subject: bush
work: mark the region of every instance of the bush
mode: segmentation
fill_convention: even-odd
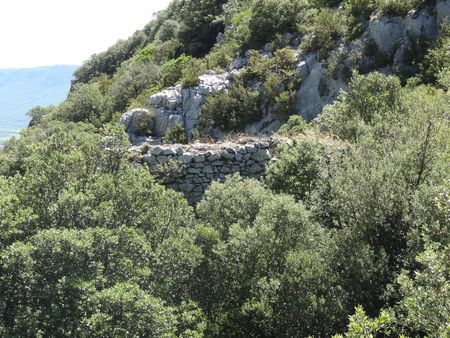
[[[290,115],[294,109],[295,103],[295,93],[300,85],[300,78],[296,68],[297,62],[297,57],[293,50],[285,48],[275,52],[274,57],[270,58],[266,58],[256,51],[251,52],[247,68],[241,72],[240,79],[245,83],[251,85],[256,83],[257,85],[262,84],[264,97],[268,99],[268,104],[272,107],[272,112],[282,118]]]
[[[124,64],[113,79],[113,83],[110,90],[110,94],[113,102],[113,110],[117,112],[123,112],[133,99],[137,98],[143,91],[154,86],[159,82],[161,75],[161,71],[159,66],[152,62],[143,61],[141,62]]]
[[[29,126],[33,126],[38,124],[41,123],[44,117],[52,114],[56,109],[57,108],[53,106],[43,107],[38,106],[30,109],[27,113],[27,114],[31,119]]]
[[[341,94],[333,105],[325,107],[324,111],[318,119],[317,122],[322,131],[337,135],[343,139],[355,141],[370,128],[377,125],[379,137],[388,129],[390,122],[398,121],[402,113],[401,106],[401,87],[400,80],[394,76],[387,77],[379,73],[375,72],[366,76],[360,75],[355,73],[350,83],[350,90],[346,93]]]
[[[175,57],[177,51],[180,45],[179,40],[173,39],[164,42],[152,43],[148,45],[139,51],[133,58],[134,62],[145,61],[151,61],[155,62],[159,65],[162,64]]]
[[[279,160],[270,165],[268,169],[266,181],[267,186],[276,193],[286,193],[292,195],[298,200],[308,199],[314,189],[319,178],[325,155],[323,146],[319,143],[301,140],[296,140],[291,146],[287,145],[280,148]]]
[[[184,55],[182,55],[176,59],[173,59],[167,62],[163,66],[163,70],[162,81],[163,87],[173,86],[181,79],[183,70],[187,63],[191,61],[192,57]]]
[[[309,127],[305,120],[300,116],[298,115],[292,115],[286,123],[282,125],[278,132],[279,134],[284,135],[295,135],[304,133]]]
[[[182,87],[186,88],[190,88],[195,87],[199,85],[199,76],[206,70],[204,66],[204,64],[201,60],[193,59],[192,59],[187,62],[186,62],[182,71],[181,83]]]
[[[151,134],[154,123],[155,116],[154,112],[150,111],[142,111],[139,115],[138,119],[138,123],[136,127],[136,134],[142,136],[147,136]]]
[[[164,136],[164,142],[167,143],[179,143],[184,144],[188,143],[188,139],[185,132],[184,127],[181,125],[177,125],[177,126],[167,131]]]
[[[230,44],[224,44],[220,45],[216,45],[209,54],[205,57],[205,61],[208,69],[215,70],[222,70],[228,67],[231,63],[235,54]]]
[[[443,23],[439,33],[439,37],[432,47],[428,51],[425,57],[421,66],[423,76],[422,76],[425,81],[433,83],[436,81],[440,73],[446,70],[450,69],[450,23]]]
[[[205,104],[202,109],[203,117],[203,123],[207,125],[213,125],[225,132],[236,131],[242,131],[248,123],[254,122],[261,117],[261,111],[259,103],[260,95],[258,91],[247,89],[240,84],[235,84],[227,90],[221,92],[213,96],[209,96]]]
[[[253,47],[257,48],[264,43],[270,41],[274,38],[276,33],[294,32],[297,24],[298,18],[302,13],[302,10],[306,7],[305,2],[301,1],[281,0],[265,0],[261,1],[255,1],[252,7],[252,16],[249,25],[251,33],[252,45]]]
[[[335,47],[338,40],[345,35],[347,30],[346,19],[341,13],[328,8],[324,8],[315,16],[314,21],[310,30],[310,34],[302,43],[302,48],[306,50],[319,50],[321,59],[326,59]]]
[[[87,83],[102,74],[110,76],[114,75],[120,67],[124,61],[128,60],[136,51],[143,47],[145,36],[144,31],[138,31],[126,40],[120,40],[106,51],[92,56],[92,57],[75,71],[73,84],[83,83]]]
[[[248,225],[254,222],[264,203],[270,199],[271,195],[269,191],[265,190],[259,182],[255,180],[245,180],[238,175],[234,175],[227,178],[225,183],[214,182],[206,192],[203,199],[198,205],[197,212],[202,221],[210,225],[221,234],[222,238],[228,238],[230,227],[237,222]]]
[[[163,89],[160,85],[156,85],[144,90],[135,98],[133,98],[129,104],[126,109],[128,111],[132,109],[138,108],[147,107],[149,102],[149,97],[157,93]]]
[[[407,14],[411,10],[418,8],[425,0],[376,0],[376,5],[379,10],[385,15],[392,16],[403,16]]]
[[[180,30],[181,26],[179,22],[175,20],[174,20],[169,19],[164,21],[164,22],[160,27],[158,31],[155,36],[155,40],[160,40],[158,41],[165,42],[174,39],[176,39]]]
[[[226,0],[198,0],[196,1],[184,1],[179,4],[180,8],[180,15],[179,19],[181,24],[181,28],[179,34],[179,38],[182,43],[182,52],[195,57],[201,57],[207,54],[216,41],[217,34],[224,31],[224,25],[220,15],[223,13],[222,7]]]
[[[344,4],[344,9],[347,13],[356,18],[369,18],[370,14],[374,11],[375,6],[374,0],[346,0]]]
[[[99,127],[101,123],[101,117],[107,115],[108,105],[107,98],[102,94],[100,86],[98,83],[90,83],[88,84],[79,84],[74,86],[66,101],[61,104],[58,108],[51,116],[57,119],[64,121],[80,122],[82,121],[92,123]]]

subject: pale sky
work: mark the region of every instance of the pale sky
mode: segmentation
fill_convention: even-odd
[[[78,65],[89,58],[92,54],[102,52],[118,40],[127,38],[137,30],[143,28],[152,18],[153,13],[167,7],[171,0],[53,0],[0,0],[0,68],[20,68],[61,64],[69,64]]]

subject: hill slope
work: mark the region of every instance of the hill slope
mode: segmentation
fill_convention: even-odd
[[[77,66],[67,65],[42,67],[23,69],[0,69],[0,144],[8,138],[18,133],[19,130],[27,126],[29,119],[26,114],[29,109],[35,106],[45,106],[58,103],[64,100],[70,87],[70,81]]]

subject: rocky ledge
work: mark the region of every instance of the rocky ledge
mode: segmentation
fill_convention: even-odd
[[[234,142],[225,142],[212,144],[198,143],[187,145],[174,144],[170,145],[157,145],[145,144],[130,148],[131,158],[142,165],[148,165],[151,172],[161,180],[166,187],[183,192],[187,199],[193,204],[200,200],[205,191],[213,181],[224,180],[227,175],[238,173],[244,177],[260,178],[265,176],[267,165],[274,156],[274,151],[278,144],[289,141],[276,138],[265,138],[244,143]]]

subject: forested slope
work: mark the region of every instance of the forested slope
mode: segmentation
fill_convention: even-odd
[[[68,99],[57,107],[32,109],[32,125],[0,150],[0,334],[6,337],[375,337],[445,337],[450,335],[450,127],[450,48],[449,1],[346,0],[342,1],[312,0],[179,0],[132,37],[95,56],[78,69]],[[182,194],[163,187],[170,175],[177,174],[181,163],[165,162],[150,171],[148,166],[139,164],[130,152],[130,140],[144,142],[137,146],[149,149],[148,142],[212,144],[220,140],[250,137],[247,129],[270,117],[284,124],[267,132],[288,140],[276,150],[276,157],[260,180],[243,178],[236,174],[212,183],[199,203],[191,207]],[[322,110],[306,121],[302,110],[308,103],[309,94],[319,96]],[[155,127],[162,116],[183,116],[183,123],[173,125],[160,134]],[[188,131],[184,110],[198,114],[198,124]],[[209,90],[213,78],[226,73],[226,85]],[[188,110],[185,97],[198,104],[194,110]],[[127,123],[128,136],[119,120]]]

